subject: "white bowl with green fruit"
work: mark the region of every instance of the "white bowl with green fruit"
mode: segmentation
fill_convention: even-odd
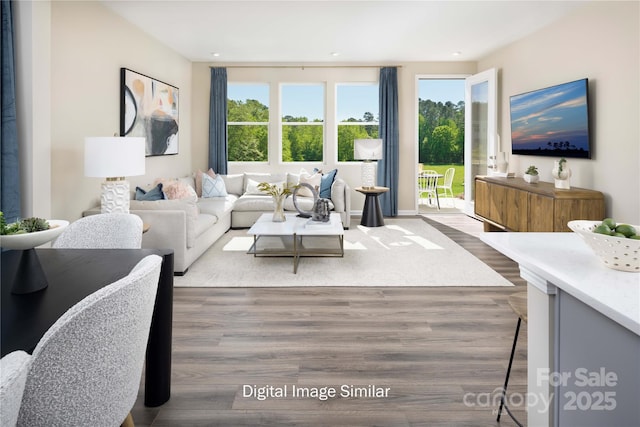
[[[580,235],[583,239],[607,267],[617,270],[631,272],[640,272],[640,226],[623,223],[617,223],[613,218],[607,218],[601,221],[576,220],[568,222],[568,227],[573,231]]]

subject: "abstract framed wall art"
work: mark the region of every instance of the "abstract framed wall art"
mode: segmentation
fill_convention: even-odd
[[[126,68],[121,68],[120,136],[144,137],[146,141],[146,156],[152,156],[178,154],[179,134],[179,88]]]

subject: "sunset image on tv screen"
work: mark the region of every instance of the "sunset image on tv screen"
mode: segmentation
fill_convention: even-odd
[[[510,100],[512,143],[512,154],[546,155],[565,157],[578,157],[589,158],[589,131],[588,121],[587,78],[567,83],[518,95],[512,96]]]

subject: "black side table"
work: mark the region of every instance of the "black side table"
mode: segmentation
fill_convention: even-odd
[[[355,190],[365,195],[365,202],[361,221],[361,225],[369,227],[378,227],[384,225],[384,220],[378,196],[383,193],[389,191],[389,188],[385,187],[376,187],[378,186],[370,188],[358,187]]]

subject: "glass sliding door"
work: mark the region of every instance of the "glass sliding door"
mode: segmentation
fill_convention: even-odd
[[[474,216],[474,202],[475,198],[474,178],[478,175],[487,175],[490,171],[490,166],[495,165],[495,158],[497,151],[497,111],[496,90],[497,70],[491,69],[467,78],[465,88],[465,208],[465,213]]]

